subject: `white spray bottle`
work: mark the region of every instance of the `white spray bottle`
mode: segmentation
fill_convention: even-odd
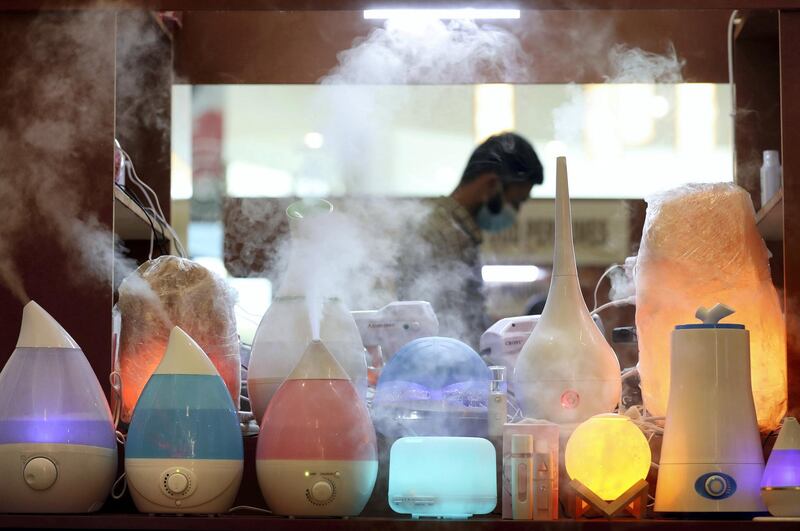
[[[580,423],[596,414],[613,411],[620,398],[621,383],[619,362],[614,352],[592,319],[581,292],[578,279],[572,235],[572,225],[567,175],[566,157],[558,157],[557,164],[556,209],[553,272],[546,304],[539,321],[521,351],[514,372],[514,389],[526,417],[548,420],[560,424]]]

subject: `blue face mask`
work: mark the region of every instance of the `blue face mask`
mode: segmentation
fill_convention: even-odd
[[[497,213],[492,213],[486,204],[482,206],[477,215],[477,223],[480,228],[487,232],[499,232],[507,229],[515,224],[517,216],[517,211],[508,204],[504,202],[501,210]]]

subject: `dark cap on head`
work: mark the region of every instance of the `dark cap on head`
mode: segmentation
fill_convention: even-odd
[[[491,136],[474,150],[462,174],[461,184],[466,183],[485,173],[496,173],[504,183],[518,182],[522,183],[539,184],[543,183],[543,167],[532,145],[525,138],[515,133],[507,132]]]

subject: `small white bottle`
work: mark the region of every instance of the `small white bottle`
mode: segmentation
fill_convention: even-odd
[[[489,398],[488,403],[488,433],[490,438],[502,438],[504,426],[507,420],[507,414],[508,410],[507,401],[507,391],[506,370],[506,366],[490,366],[491,377]]]
[[[513,434],[511,441],[511,483],[512,505],[512,518],[516,520],[530,520],[533,516],[533,457],[534,443],[532,435],[518,434]]]
[[[782,183],[782,171],[779,154],[778,150],[765,150],[763,153],[763,163],[760,172],[761,194],[761,203],[762,207],[776,194],[781,187]]]

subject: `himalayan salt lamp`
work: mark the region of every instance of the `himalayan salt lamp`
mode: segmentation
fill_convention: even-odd
[[[194,339],[207,355],[224,381],[234,403],[238,408],[241,383],[239,346],[234,311],[234,298],[224,280],[196,262],[173,256],[162,256],[145,263],[122,281],[119,290],[119,307],[122,319],[119,362],[122,384],[122,420],[129,423],[135,405],[145,385],[164,356],[172,327],[178,326]]]
[[[701,306],[710,307],[720,300],[737,309],[737,320],[750,330],[751,346],[751,381],[759,426],[762,431],[775,429],[786,411],[787,391],[785,327],[776,291],[771,282],[767,249],[756,227],[753,207],[748,193],[736,185],[725,183],[688,185],[649,198],[644,230],[638,257],[635,277],[637,298],[636,319],[640,353],[639,368],[645,405],[652,415],[665,416],[670,384],[670,334],[675,325],[683,322]]]

